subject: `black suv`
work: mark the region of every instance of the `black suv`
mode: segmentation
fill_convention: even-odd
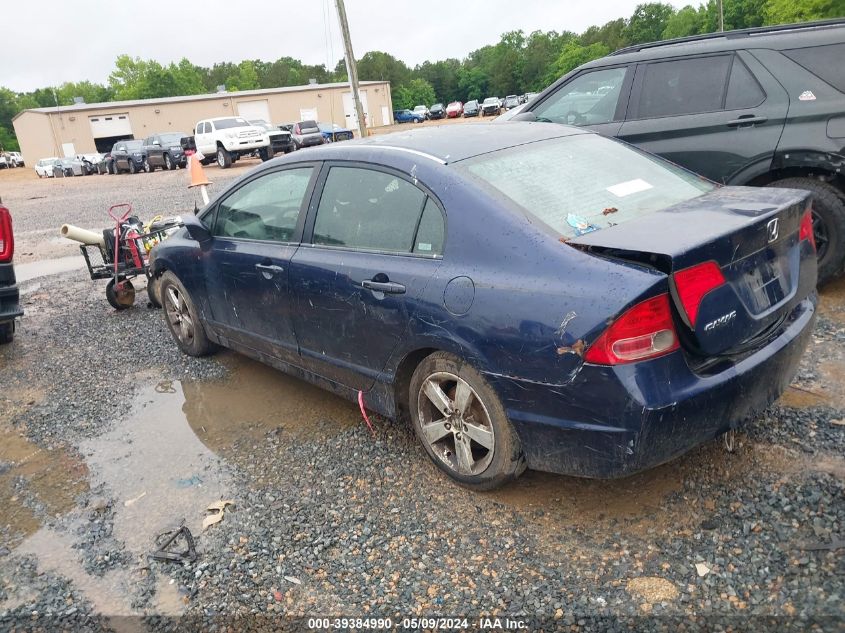
[[[180,143],[181,139],[186,135],[180,132],[165,132],[148,137],[144,142],[144,151],[146,158],[144,168],[148,171],[155,171],[157,167],[166,170],[172,170],[178,167],[185,168],[188,162]]]
[[[19,290],[17,284],[12,260],[14,252],[14,238],[12,228],[12,220],[9,210],[0,202],[0,344],[11,342],[15,331],[15,318],[23,314],[19,302]]]
[[[814,229],[818,251],[820,283],[830,279],[845,267],[845,19],[803,24],[747,29],[632,46],[581,66],[557,81],[524,107],[514,120],[537,120],[584,126],[604,135],[619,138],[668,159],[717,182],[733,185],[775,186],[810,190],[814,195]]]

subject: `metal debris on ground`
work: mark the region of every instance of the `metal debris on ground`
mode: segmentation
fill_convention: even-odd
[[[156,544],[158,549],[149,556],[155,560],[170,562],[177,562],[186,561],[193,562],[198,558],[192,533],[186,526],[182,525],[176,530],[168,531],[161,534],[156,538]],[[175,549],[179,544],[180,540],[184,542],[184,549]]]

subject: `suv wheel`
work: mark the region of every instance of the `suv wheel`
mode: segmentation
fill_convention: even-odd
[[[134,160],[130,160],[128,161],[129,169],[129,173],[134,175],[137,171]]]
[[[165,167],[166,170],[172,170],[176,167],[175,166],[171,158],[169,153],[165,153],[164,157]]]
[[[845,267],[845,195],[833,186],[825,182],[809,178],[790,178],[770,183],[770,187],[802,189],[811,192],[814,198],[813,213],[813,226],[818,258],[818,285],[826,283],[842,272]]]
[[[423,360],[412,375],[409,391],[409,407],[415,432],[429,456],[436,465],[458,483],[476,490],[492,490],[516,478],[525,468],[525,461],[518,438],[497,395],[480,373],[466,363],[448,353],[436,352]]]
[[[229,168],[231,166],[232,162],[231,154],[223,147],[218,147],[216,156],[217,162],[219,167],[223,169]]]

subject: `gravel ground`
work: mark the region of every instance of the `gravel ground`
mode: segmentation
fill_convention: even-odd
[[[529,473],[506,490],[478,495],[452,485],[432,466],[408,428],[377,418],[375,439],[362,423],[328,426],[325,432],[302,433],[286,419],[254,421],[248,410],[232,415],[233,436],[219,444],[202,437],[205,464],[223,481],[220,494],[234,502],[220,523],[196,534],[199,557],[190,564],[150,561],[156,532],[139,523],[144,550],[122,536],[120,523],[134,507],[123,480],[103,478],[94,446],[144,409],[142,386],[209,385],[225,391],[243,368],[231,354],[196,360],[177,353],[159,312],[146,308],[140,296],[134,309],[117,314],[106,304],[102,287],[77,270],[24,283],[26,314],[14,343],[0,351],[0,504],[11,511],[0,523],[0,630],[101,630],[128,625],[96,616],[136,615],[129,630],[307,628],[307,620],[274,620],[278,616],[340,615],[391,618],[400,628],[404,617],[463,616],[474,629],[480,614],[522,620],[530,630],[840,630],[844,623],[845,454],[845,352],[845,282],[826,290],[813,341],[792,390],[740,432],[732,454],[716,440],[669,464],[624,480],[604,482]],[[131,196],[139,208],[171,213],[190,203],[192,194],[168,191],[183,172],[22,183],[3,195],[25,240],[66,220],[93,228],[108,202]],[[114,452],[116,463],[140,449],[136,428]],[[173,500],[160,495],[150,507],[166,514]],[[195,493],[209,492],[211,472],[205,470]],[[308,413],[317,423],[332,411],[326,395],[325,409]],[[25,200],[50,190],[48,200]],[[218,170],[209,170],[209,179],[223,181]],[[187,461],[201,450],[185,447]],[[141,476],[127,469],[126,480]]]

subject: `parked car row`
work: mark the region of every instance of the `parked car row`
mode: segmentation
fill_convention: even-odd
[[[515,108],[532,100],[538,93],[530,92],[522,95],[509,95],[502,99],[495,97],[489,97],[481,104],[476,100],[471,100],[466,102],[454,101],[444,107],[443,103],[435,103],[430,108],[424,105],[417,105],[413,110],[407,109],[394,111],[394,123],[419,122],[449,118],[484,116],[492,115],[496,116],[505,111]]]

